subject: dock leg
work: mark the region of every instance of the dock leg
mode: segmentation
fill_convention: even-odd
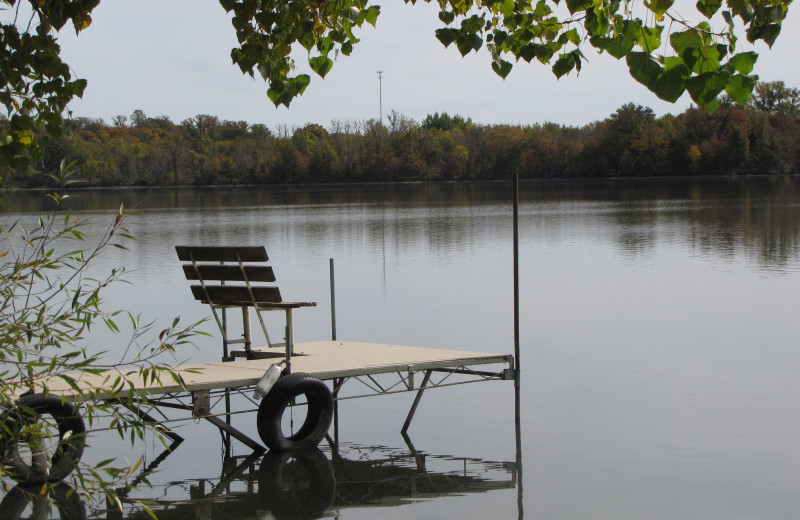
[[[430,380],[432,370],[427,370],[424,377],[423,381],[418,391],[409,413],[407,417],[401,430],[401,434],[406,434],[423,394]]]
[[[292,369],[291,360],[293,353],[294,344],[293,327],[293,316],[292,309],[288,308],[285,312],[286,320],[285,333],[286,367],[287,373],[291,373]]]
[[[333,390],[332,395],[334,403],[333,417],[334,435],[334,443],[338,449],[339,441],[339,424],[338,420],[339,416],[338,409],[338,396],[339,392],[345,381],[345,378],[339,378],[333,380]]]
[[[244,346],[246,354],[246,359],[253,359],[251,350],[252,346],[251,330],[250,319],[250,311],[249,307],[243,306],[242,308],[243,328]]]
[[[225,421],[227,425],[232,427],[231,414],[231,400],[230,389],[226,388],[225,391]],[[224,443],[225,451],[226,455],[231,452],[231,437],[230,433],[226,432],[223,439]]]

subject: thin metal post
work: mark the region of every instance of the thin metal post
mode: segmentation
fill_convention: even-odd
[[[243,333],[245,350],[247,359],[252,359],[251,347],[252,347],[251,329],[250,318],[250,309],[246,306],[242,306]]]
[[[522,520],[524,516],[523,501],[522,439],[521,430],[521,410],[520,397],[521,393],[520,356],[519,311],[519,253],[518,224],[518,201],[519,197],[518,182],[518,174],[514,173],[514,182],[513,223],[513,244],[514,294],[514,335],[515,361],[514,380],[515,402],[515,431],[517,486],[517,497],[518,519]]]
[[[379,86],[379,123],[382,127],[383,124],[382,117],[382,79],[383,71],[378,69],[377,74],[378,72]]]
[[[286,343],[285,347],[286,351],[286,370],[289,375],[292,370],[292,365],[291,360],[293,353],[294,342],[293,331],[293,314],[291,308],[286,308],[286,318],[285,337]]]
[[[518,206],[519,192],[518,185],[519,181],[517,172],[514,176],[513,226],[513,261],[514,305],[514,339],[515,373],[519,378],[520,368],[520,334],[519,329],[520,325],[519,308],[519,245]]]
[[[329,262],[330,284],[331,314],[331,338],[334,342],[337,338],[336,331],[336,323],[335,300],[335,287],[334,264],[334,259],[330,257]]]

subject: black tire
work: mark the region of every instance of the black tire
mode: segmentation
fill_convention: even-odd
[[[4,415],[4,420],[12,437],[3,443],[3,459],[8,475],[18,482],[28,482],[35,483],[60,481],[71,473],[79,463],[85,444],[85,424],[78,411],[78,407],[68,401],[64,401],[59,397],[40,394],[28,394],[17,400],[15,408]],[[46,474],[22,458],[19,450],[24,424],[40,419],[44,415],[52,416],[58,430],[59,440],[55,450],[49,454],[50,464],[49,470]]]
[[[302,520],[320,518],[333,502],[335,497],[336,483],[331,463],[317,446],[303,450],[293,451],[269,451],[262,460],[258,474],[258,490],[262,505],[271,511],[276,520],[287,519]]]
[[[49,486],[45,495],[41,494],[42,487],[40,484],[32,485],[21,484],[10,490],[0,503],[0,520],[17,520],[21,518],[26,508],[30,504],[35,509],[46,509],[51,503],[55,504],[60,520],[86,520],[86,514],[85,507],[80,497],[70,485],[60,482]]]
[[[317,446],[327,433],[333,418],[333,401],[331,392],[326,384],[306,373],[298,372],[279,378],[271,390],[261,401],[257,415],[257,427],[259,435],[264,443],[269,449],[281,451],[298,450]],[[305,420],[297,432],[287,437],[283,432],[281,424],[284,412],[293,399],[305,394],[307,407]]]

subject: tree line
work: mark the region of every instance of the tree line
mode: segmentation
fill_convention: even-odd
[[[698,175],[719,176],[760,174],[779,175],[800,174],[800,91],[779,82],[759,83],[746,107],[723,97],[718,108],[711,116],[703,108],[691,107],[677,115],[656,116],[650,108],[627,103],[606,119],[578,127],[547,123],[528,125],[481,125],[459,115],[432,113],[419,122],[392,111],[383,124],[376,120],[332,120],[327,128],[313,122],[297,128],[221,120],[212,115],[199,115],[176,124],[166,117],[148,117],[139,109],[130,116],[115,116],[109,125],[100,119],[74,118],[71,131],[48,141],[38,170],[0,170],[5,186],[48,187],[63,181],[63,162],[71,163],[85,186],[134,186],[377,182],[499,179],[517,172],[522,179],[606,178]]]

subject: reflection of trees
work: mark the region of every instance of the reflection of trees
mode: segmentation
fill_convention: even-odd
[[[418,184],[308,187],[238,188],[194,188],[96,191],[83,191],[66,202],[81,212],[115,210],[121,202],[144,213],[141,221],[148,222],[147,211],[158,211],[158,226],[152,222],[136,232],[142,241],[155,232],[161,241],[182,242],[197,240],[225,244],[232,234],[264,244],[280,227],[297,228],[298,236],[315,243],[362,237],[369,250],[403,253],[414,250],[441,257],[470,251],[475,244],[501,244],[510,231],[510,204],[511,188],[509,183],[428,183]],[[680,239],[701,253],[726,258],[743,253],[764,268],[780,268],[792,262],[800,249],[799,182],[792,177],[732,180],[639,181],[635,180],[522,183],[521,190],[523,229],[523,241],[558,240],[568,231],[590,226],[585,232],[610,234],[624,256],[648,254],[659,241]],[[8,201],[10,213],[41,212],[50,201],[37,193],[17,192]],[[169,219],[186,219],[185,227],[166,224]]]

